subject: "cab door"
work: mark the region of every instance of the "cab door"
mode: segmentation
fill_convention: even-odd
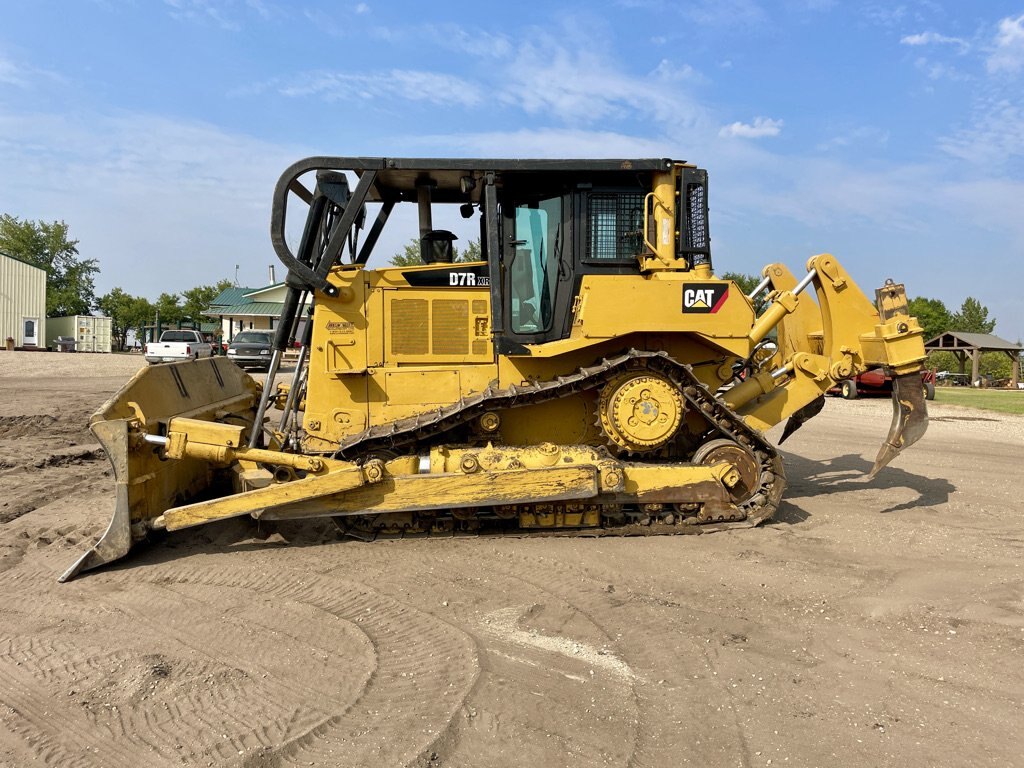
[[[572,255],[569,196],[559,194],[525,200],[514,200],[502,207],[505,237],[503,288],[504,327],[510,337],[519,343],[538,343],[562,338],[571,297]]]

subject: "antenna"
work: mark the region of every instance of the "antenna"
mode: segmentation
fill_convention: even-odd
[[[238,276],[240,265],[236,264],[235,266],[234,287],[239,287]]]

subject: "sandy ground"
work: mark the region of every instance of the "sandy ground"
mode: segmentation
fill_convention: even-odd
[[[112,568],[60,586],[55,579],[105,526],[112,509],[112,481],[103,455],[85,427],[88,416],[142,361],[124,356],[0,353],[0,765],[105,766],[785,766],[1024,766],[1024,542],[1020,466],[1024,419],[937,406],[926,438],[870,484],[861,479],[888,425],[888,402],[835,400],[785,446],[791,488],[775,523],[749,531],[651,539],[436,538],[367,542],[337,539],[329,523],[316,521],[272,530],[239,520],[176,534]]]

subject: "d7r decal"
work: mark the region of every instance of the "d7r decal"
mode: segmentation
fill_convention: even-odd
[[[445,265],[426,270],[405,271],[403,275],[410,286],[419,287],[488,287],[490,283],[486,265],[467,267],[456,267]]]
[[[682,297],[682,313],[716,313],[727,300],[729,287],[727,283],[692,283],[684,286]]]

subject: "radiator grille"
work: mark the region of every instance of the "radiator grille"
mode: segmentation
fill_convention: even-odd
[[[472,355],[486,355],[488,351],[488,345],[487,341],[480,339],[472,341]]]
[[[488,301],[476,299],[472,303],[472,313],[475,315],[484,315],[488,313]]]
[[[391,302],[392,335],[391,342],[391,354],[408,355],[429,355],[429,328],[428,301],[424,299],[396,299]]]
[[[432,327],[432,350],[435,355],[447,354],[458,355],[464,355],[469,353],[469,302],[464,300],[434,299],[432,303],[433,318]]]

